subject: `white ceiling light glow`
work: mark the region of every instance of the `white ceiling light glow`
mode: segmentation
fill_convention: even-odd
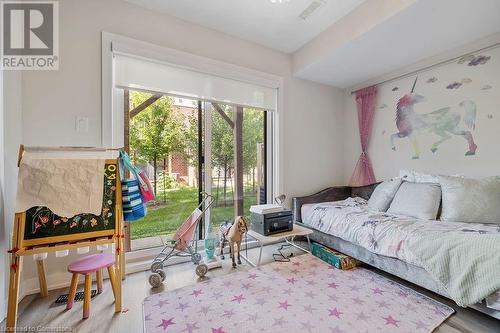
[[[288,2],[291,0],[269,0],[273,3],[279,3],[277,4]]]

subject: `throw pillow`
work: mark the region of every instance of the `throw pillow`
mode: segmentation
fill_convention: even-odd
[[[393,214],[402,215],[425,220],[435,220],[438,212],[441,199],[441,190],[439,184],[421,183],[417,183],[403,182],[399,188],[387,212]]]
[[[439,176],[443,197],[441,220],[449,222],[492,223],[496,223],[500,224],[500,176],[491,177],[480,179],[459,178],[447,176]]]
[[[398,177],[397,179],[393,179],[385,181],[378,185],[374,190],[368,201],[368,206],[372,209],[381,212],[386,212],[390,205],[394,197],[394,196],[402,182]]]

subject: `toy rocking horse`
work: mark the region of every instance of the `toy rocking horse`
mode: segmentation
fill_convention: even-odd
[[[219,231],[220,245],[220,249],[221,259],[224,259],[223,251],[226,241],[229,241],[230,255],[232,262],[232,267],[235,268],[237,267],[235,260],[234,246],[235,242],[237,246],[237,263],[241,265],[240,253],[241,243],[243,236],[243,234],[247,232],[247,221],[245,217],[241,216],[237,216],[233,224],[229,228],[229,223],[225,223],[221,225]]]

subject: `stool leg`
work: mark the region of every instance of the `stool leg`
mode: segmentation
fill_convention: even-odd
[[[102,293],[103,289],[103,283],[102,270],[100,269],[99,268],[96,272],[97,289],[97,293],[99,294]]]
[[[89,317],[90,307],[91,293],[91,289],[92,279],[90,274],[86,274],[85,277],[84,301],[83,310],[83,319],[87,319]]]
[[[77,273],[73,273],[70,288],[67,303],[66,309],[69,310],[72,308],[76,293],[77,289],[78,281],[78,275]]]
[[[113,266],[108,266],[107,268],[110,280],[110,281],[112,288],[115,299],[116,302],[116,278],[114,268]]]

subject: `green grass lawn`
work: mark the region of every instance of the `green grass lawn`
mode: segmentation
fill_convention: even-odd
[[[152,236],[173,234],[178,228],[198,205],[198,188],[185,187],[165,192],[166,204],[159,206],[159,208],[149,207],[147,216],[140,220],[131,223],[131,239],[138,239]],[[226,220],[233,220],[234,216],[234,210],[232,202],[228,202],[226,207],[221,206],[222,203],[220,199],[219,206],[212,209],[212,221],[215,226]],[[246,188],[244,200],[244,204],[245,214],[247,214],[250,206],[256,204],[256,194],[251,192],[251,188]],[[232,199],[232,192],[228,192],[227,197]],[[163,193],[157,198],[163,201]],[[223,197],[220,193],[219,199]]]

